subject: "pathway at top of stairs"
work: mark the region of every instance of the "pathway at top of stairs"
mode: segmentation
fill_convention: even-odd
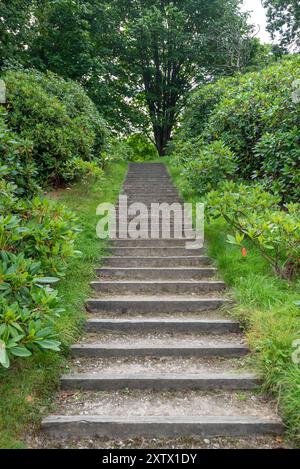
[[[70,372],[61,378],[61,388],[55,413],[42,421],[42,436],[38,440],[41,447],[143,447],[154,448],[231,447],[244,448],[254,447],[271,448],[279,446],[276,438],[282,431],[282,423],[275,411],[275,406],[258,392],[260,378],[245,366],[248,346],[237,322],[227,319],[223,309],[229,304],[224,283],[219,279],[215,266],[202,250],[190,252],[185,249],[185,240],[172,239],[168,240],[114,240],[110,242],[109,251],[102,267],[97,269],[97,279],[92,284],[94,293],[86,304],[89,315],[86,326],[86,334],[82,341],[72,347],[73,360],[70,366]],[[130,164],[123,190],[131,202],[182,201],[164,165],[152,164]]]

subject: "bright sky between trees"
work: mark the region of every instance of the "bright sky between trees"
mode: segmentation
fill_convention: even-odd
[[[262,5],[261,0],[244,0],[244,5],[243,10],[251,11],[251,17],[250,21],[256,26],[256,30],[260,30],[257,36],[258,36],[263,43],[272,43],[271,38],[269,33],[267,32],[266,27],[267,27],[266,12]]]

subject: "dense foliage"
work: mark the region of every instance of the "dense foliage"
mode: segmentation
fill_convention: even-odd
[[[64,275],[68,259],[77,255],[74,245],[77,231],[77,219],[63,207],[36,196],[27,199],[24,195],[32,195],[37,189],[35,180],[36,166],[31,160],[31,148],[28,142],[15,140],[17,136],[7,129],[3,118],[0,114],[1,143],[0,150],[0,291],[0,364],[8,368],[12,357],[27,357],[37,350],[59,350],[59,345],[55,329],[55,319],[63,310],[56,291],[49,287]]]
[[[18,136],[8,128],[5,120],[6,114],[0,107],[0,165],[1,169],[0,176],[5,173],[6,181],[8,181],[16,184],[16,191],[20,194],[28,194],[32,195],[38,191],[39,187],[37,182],[38,176],[37,166],[32,157],[32,144],[30,141],[18,138]],[[0,201],[0,209],[5,209],[10,207],[6,207],[6,193],[2,191]]]
[[[232,74],[252,62],[257,52],[257,41],[252,39],[245,15],[239,10],[240,0],[178,0],[174,1],[146,0],[141,1],[117,0],[110,1],[98,0],[92,2],[67,0],[49,1],[22,0],[23,14],[18,12],[17,2],[13,2],[3,10],[2,28],[5,41],[11,52],[9,57],[5,54],[4,65],[16,61],[28,66],[33,66],[43,71],[50,70],[65,78],[69,78],[82,84],[110,125],[119,130],[128,132],[151,125],[159,153],[163,154],[188,93],[196,83],[203,83],[208,75]],[[26,45],[25,52],[12,35],[16,35]]]
[[[267,14],[269,22],[269,29],[273,36],[273,39],[279,33],[282,45],[286,47],[300,47],[300,5],[298,0],[263,0],[263,4],[267,9]]]
[[[2,75],[7,87],[7,102],[0,110],[0,299],[0,364],[8,368],[13,357],[27,357],[39,350],[45,351],[49,350],[58,351],[60,345],[56,329],[57,318],[63,310],[61,301],[53,287],[64,274],[70,258],[78,255],[74,245],[78,230],[76,217],[62,206],[39,197],[41,186],[78,180],[85,181],[103,177],[103,161],[101,153],[104,148],[106,133],[105,125],[96,108],[80,86],[73,82],[65,80],[51,73],[44,74],[36,71],[17,71],[11,70]]]
[[[144,161],[156,159],[159,156],[155,146],[149,139],[142,134],[134,134],[127,138],[125,143],[129,148],[130,155],[129,153],[128,161],[142,162]]]
[[[202,138],[207,144],[221,139],[228,148],[235,154],[238,165],[238,174],[248,180],[255,179],[262,180],[268,189],[279,192],[285,201],[297,201],[299,197],[300,169],[300,138],[299,134],[300,116],[300,103],[293,98],[295,80],[300,79],[300,60],[298,55],[281,60],[275,64],[266,68],[259,72],[254,72],[232,78],[223,79],[207,86],[194,93],[191,98],[184,117],[178,140],[191,140],[197,136]]]
[[[279,209],[278,203],[280,199],[257,186],[247,186],[231,182],[227,182],[220,185],[218,189],[207,194],[207,214],[210,219],[222,217],[229,225],[234,235],[228,235],[228,242],[241,246],[246,238],[257,246],[261,254],[270,264],[277,275],[287,279],[295,277],[300,268],[300,204],[288,204],[285,211]]]
[[[38,180],[42,185],[46,183],[59,184],[69,179],[65,177],[65,169],[75,158],[75,162],[79,158],[84,161],[96,161],[101,166],[101,152],[104,146],[106,132],[105,125],[95,106],[80,86],[70,81],[66,81],[51,73],[44,74],[36,71],[8,71],[3,75],[7,88],[7,112],[6,119],[8,126],[16,132],[23,145],[23,150],[18,152],[18,156],[29,166],[29,160],[32,174],[36,174]]]
[[[149,138],[144,135],[140,133],[136,133],[126,138],[117,138],[113,137],[109,139],[106,151],[103,156],[105,163],[120,162],[141,162],[153,160],[157,159],[159,156],[156,148],[153,142]]]
[[[177,145],[175,159],[176,157],[176,164],[183,167],[182,173],[187,184],[191,190],[199,195],[203,195],[217,186],[223,180],[232,179],[236,173],[237,167],[235,156],[228,147],[226,147],[222,141],[215,141],[210,144],[206,145],[202,139],[192,139]]]

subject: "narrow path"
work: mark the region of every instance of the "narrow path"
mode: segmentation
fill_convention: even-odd
[[[87,300],[87,309],[90,315],[86,328],[87,332],[83,342],[72,346],[73,360],[71,373],[61,378],[61,397],[57,414],[43,420],[42,429],[45,435],[58,440],[94,439],[108,438],[113,442],[139,438],[158,439],[233,437],[241,439],[227,445],[246,447],[256,445],[253,439],[281,434],[282,424],[275,414],[272,404],[262,398],[256,391],[260,379],[244,367],[244,358],[249,350],[238,323],[224,318],[220,309],[227,301],[224,282],[216,279],[217,270],[203,250],[186,251],[185,240],[172,239],[168,240],[111,240],[110,252],[102,268],[97,269],[98,278],[92,285],[94,292],[93,298]],[[163,164],[131,164],[123,189],[130,202],[182,202]],[[264,444],[272,446],[274,440],[270,439]]]

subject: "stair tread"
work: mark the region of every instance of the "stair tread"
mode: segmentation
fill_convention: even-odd
[[[74,349],[87,348],[102,349],[104,350],[112,348],[115,349],[123,349],[121,350],[132,349],[136,350],[143,349],[155,350],[162,349],[188,350],[207,349],[235,349],[239,348],[244,349],[248,349],[247,345],[239,343],[229,343],[231,344],[223,343],[214,343],[203,345],[198,345],[193,343],[189,344],[164,345],[166,344],[152,345],[147,343],[141,344],[124,345],[112,342],[113,343],[106,343],[105,345],[102,343],[86,343],[76,344],[71,347]]]
[[[69,379],[84,379],[105,380],[109,379],[116,380],[122,379],[123,380],[128,379],[137,380],[141,379],[148,380],[177,380],[181,381],[188,380],[217,380],[246,379],[252,380],[254,379],[259,380],[259,376],[254,373],[237,373],[239,372],[231,373],[205,373],[197,374],[187,373],[183,374],[173,373],[150,373],[136,374],[138,373],[124,374],[120,375],[119,373],[112,374],[112,373],[91,373],[80,373],[66,374],[61,377],[62,380]]]
[[[198,421],[198,419],[227,418],[231,420],[239,419],[265,419],[279,421],[271,402],[267,401],[265,397],[257,394],[253,391],[238,392],[234,391],[207,391],[203,390],[189,391],[188,396],[184,390],[179,391],[153,392],[149,390],[133,390],[127,393],[121,390],[106,392],[90,392],[76,393],[72,396],[66,397],[58,410],[65,415],[81,415],[81,418],[90,415],[95,415],[113,420],[121,418],[128,419],[157,419],[162,422],[171,419]]]
[[[59,415],[55,414],[55,415],[50,416],[43,419],[43,425],[53,421],[56,422],[62,421],[71,422],[78,420],[84,422],[123,422],[125,423],[130,422],[153,423],[151,422],[172,423],[170,424],[179,423],[215,423],[258,423],[273,422],[281,425],[282,421],[279,417],[261,418],[257,416],[247,416],[241,415],[221,416],[217,415],[213,416],[200,416],[196,417],[192,416],[176,417],[169,416],[157,417],[145,416],[147,417],[126,417],[114,416],[89,415],[85,414],[73,415]]]
[[[88,323],[92,322],[103,323],[121,323],[119,324],[126,323],[132,324],[139,323],[153,323],[158,325],[162,323],[162,322],[168,324],[172,323],[197,324],[201,324],[205,323],[209,324],[213,323],[238,324],[238,321],[231,320],[227,319],[223,319],[221,318],[217,319],[211,318],[213,319],[206,318],[202,319],[192,318],[187,319],[183,318],[161,317],[159,319],[151,318],[147,318],[141,317],[135,319],[129,318],[125,319],[113,318],[115,319],[101,318],[95,318],[87,320]]]
[[[162,267],[122,267],[124,266],[118,267],[113,266],[111,267],[101,267],[96,269],[100,271],[103,270],[110,270],[114,271],[114,270],[118,271],[119,270],[130,271],[135,270],[142,271],[146,270],[163,271],[182,271],[182,270],[186,271],[188,270],[193,272],[194,271],[201,271],[205,270],[216,271],[217,273],[217,269],[213,267],[192,267],[194,266],[188,267],[190,266],[184,267],[166,267],[168,268]]]
[[[209,296],[205,297],[204,295],[198,296],[186,295],[188,296],[176,295],[164,295],[159,295],[155,296],[155,295],[150,296],[144,295],[135,295],[113,296],[112,295],[106,296],[102,296],[99,298],[91,298],[87,299],[87,302],[94,301],[120,302],[124,302],[123,303],[132,301],[132,302],[136,301],[143,302],[150,302],[159,301],[166,302],[170,301],[175,302],[183,302],[208,301],[221,301],[228,302],[229,300],[221,296],[220,297],[216,296]]]
[[[125,321],[130,320],[141,320],[147,319],[151,320],[153,319],[162,322],[167,322],[178,319],[191,320],[197,319],[204,320],[214,320],[219,321],[223,319],[219,312],[215,310],[204,310],[200,312],[159,312],[161,311],[154,312],[150,312],[134,311],[122,312],[122,315],[118,312],[105,311],[97,312],[94,314],[90,313],[87,322],[99,319],[102,320],[115,320],[124,319]]]
[[[104,374],[108,373],[121,376],[128,374],[135,375],[156,374],[170,374],[174,375],[193,374],[197,375],[205,373],[213,374],[238,373],[253,373],[253,370],[246,368],[243,359],[229,358],[221,358],[217,357],[213,358],[203,357],[162,357],[158,358],[152,357],[120,357],[114,358],[109,358],[97,357],[89,358],[85,357],[75,358],[71,361],[69,371],[76,374],[87,373]]]
[[[225,285],[225,281],[215,280],[194,280],[196,279],[186,281],[186,280],[143,280],[142,281],[138,280],[127,280],[123,279],[121,280],[106,280],[92,281],[91,284],[122,284],[120,285],[127,284],[133,284],[144,285],[142,284],[151,285],[161,284],[180,285],[192,284],[199,285],[216,285],[214,284],[221,285]]]

